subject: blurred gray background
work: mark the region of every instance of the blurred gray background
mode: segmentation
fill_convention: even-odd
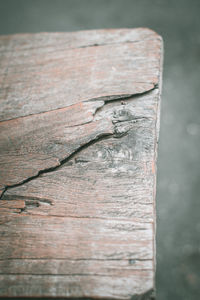
[[[162,105],[161,124],[158,163],[157,200],[157,272],[156,276],[157,300],[186,300],[200,299],[200,165],[199,161],[200,155],[200,102],[199,98],[200,78],[200,0],[53,0],[0,0],[0,34],[9,34],[25,32],[58,31],[72,31],[89,29],[125,27],[149,27],[159,33],[164,39],[165,52]]]

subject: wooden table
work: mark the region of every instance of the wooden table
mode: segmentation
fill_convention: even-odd
[[[100,30],[69,33],[46,33],[0,36],[0,188],[1,192],[0,209],[0,297],[81,297],[104,299],[154,299],[155,259],[155,229],[156,217],[155,208],[156,162],[159,125],[162,54],[162,39],[154,32],[146,28],[128,29]]]

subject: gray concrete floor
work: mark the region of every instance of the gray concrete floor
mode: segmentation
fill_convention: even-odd
[[[18,32],[71,31],[87,29],[125,27],[149,27],[163,36],[165,47],[164,77],[160,140],[159,147],[157,197],[157,274],[156,278],[157,292],[157,299],[162,300],[186,300],[200,299],[200,180],[200,119],[199,115],[200,111],[199,91],[200,81],[200,0],[81,0],[4,0],[0,0],[0,34],[10,34]]]

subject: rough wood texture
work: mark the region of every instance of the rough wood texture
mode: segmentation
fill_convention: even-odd
[[[160,37],[150,29],[134,29],[104,30],[70,33],[48,33],[5,36],[0,37],[0,102],[0,188],[1,192],[0,209],[0,297],[39,297],[43,296],[60,297],[80,297],[112,299],[153,299],[155,267],[155,203],[156,155],[159,125],[159,114],[162,53],[162,42]]]

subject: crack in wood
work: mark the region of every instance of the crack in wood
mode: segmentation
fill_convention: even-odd
[[[125,103],[121,103],[124,108],[116,110],[115,108],[112,114],[112,122],[114,126],[112,133],[106,133],[100,134],[92,140],[84,144],[79,147],[73,152],[70,155],[59,161],[58,165],[45,169],[39,170],[37,174],[26,179],[21,182],[5,187],[0,196],[0,200],[4,199],[4,195],[7,190],[20,186],[26,183],[39,177],[43,174],[55,171],[62,166],[67,163],[72,159],[79,153],[86,148],[103,139],[106,139],[112,136],[116,138],[119,138],[127,134],[128,131],[133,128],[134,124],[138,121],[148,119],[144,117],[133,116],[131,112],[126,107]],[[104,103],[101,98],[101,103],[97,106],[93,112],[93,116],[95,116],[99,113],[101,109],[111,102],[117,102],[123,98],[120,95],[119,98],[114,98],[110,97],[104,98]],[[128,100],[134,97],[142,96],[150,93],[158,87],[155,84],[152,89],[139,94],[129,95],[122,100]],[[25,118],[30,116],[19,117],[21,118]],[[95,101],[91,100],[87,102]],[[89,123],[93,121],[92,119]],[[8,122],[7,120],[3,122]],[[37,203],[34,204],[37,206]],[[48,113],[50,112],[45,112]],[[78,124],[81,125],[83,124]],[[71,126],[74,127],[76,126]]]
[[[108,258],[104,259],[98,258],[80,258],[74,259],[68,258],[50,257],[38,258],[32,257],[34,258],[28,257],[30,258],[15,257],[11,257],[13,258],[0,258],[0,261],[15,260],[22,260],[27,261],[31,260],[38,261],[48,260],[52,260],[57,261],[55,260],[61,261],[59,260],[64,261],[76,262],[83,261],[107,261],[105,262],[114,261],[125,261],[129,262],[130,260],[130,259],[114,258]],[[152,262],[152,259],[143,259],[137,258],[135,259],[131,259],[133,260],[136,262],[139,261],[146,262]]]
[[[38,171],[38,173],[37,174],[26,179],[21,182],[10,186],[6,186],[1,195],[0,200],[4,198],[3,197],[6,191],[13,188],[20,186],[31,181],[32,180],[37,178],[44,174],[55,171],[56,170],[68,162],[78,153],[87,147],[95,143],[96,142],[101,140],[107,137],[112,134],[107,133],[109,134],[101,134],[100,136],[93,140],[81,146],[75,151],[71,154],[62,160],[61,160],[57,166],[53,167],[52,167]]]
[[[0,120],[0,123],[2,123],[10,121],[17,120],[34,116],[46,114],[50,113],[57,112],[64,110],[64,109],[72,107],[79,104],[94,102],[100,103],[99,107],[98,107],[94,110],[93,115],[95,115],[97,111],[99,111],[105,104],[106,103],[114,102],[116,101],[123,100],[124,101],[130,98],[141,96],[145,95],[145,94],[150,92],[158,87],[158,85],[152,82],[153,83],[151,83],[153,87],[145,91],[139,93],[129,94],[123,94],[115,95],[103,96],[95,98],[92,98],[85,101],[78,102],[75,104],[73,104],[46,111],[43,111],[31,114],[31,113],[27,115],[18,117],[14,117],[9,119],[4,120]],[[68,127],[72,127],[85,124],[88,122],[84,122],[77,125],[71,126],[66,126]]]

